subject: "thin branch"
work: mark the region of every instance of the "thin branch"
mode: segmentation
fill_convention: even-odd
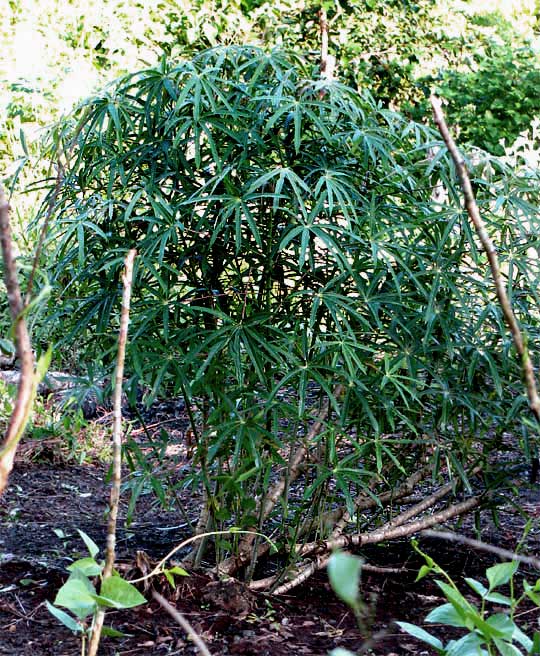
[[[31,298],[34,281],[46,236],[54,208],[64,177],[64,169],[59,161],[57,165],[58,168],[55,186],[48,203],[45,218],[39,234],[38,243],[36,248],[28,281],[25,300],[25,306],[29,305]]]
[[[191,639],[199,651],[204,656],[212,656],[206,645],[202,639],[184,616],[175,608],[161,595],[155,591],[153,591],[152,596],[160,605],[184,630]]]
[[[325,549],[330,551],[339,548],[356,545],[374,544],[385,541],[409,536],[465,513],[480,505],[483,497],[472,497],[465,501],[450,506],[442,510],[409,523],[377,529],[366,534],[360,534],[343,536],[337,540],[329,541],[325,544]]]
[[[373,508],[379,505],[385,505],[404,498],[409,495],[414,491],[414,487],[428,475],[431,471],[431,466],[426,466],[421,468],[406,479],[400,486],[395,489],[382,494],[375,498],[366,494],[362,494],[355,500],[354,509],[355,514],[359,511]],[[342,534],[347,525],[353,519],[347,510],[342,517],[337,523],[332,533],[332,537],[335,538]]]
[[[378,531],[384,530],[403,525],[408,521],[431,507],[438,501],[448,494],[454,488],[454,483],[450,482],[441,487],[429,496],[424,498],[419,502],[410,508],[404,511],[382,526]],[[320,552],[321,544],[333,544],[342,538],[342,531],[338,532],[334,531],[331,537],[325,541],[316,541],[302,545],[298,545],[297,550],[298,555],[305,556],[316,551]],[[347,540],[347,535],[343,539]]]
[[[531,566],[540,571],[540,559],[532,556],[524,556],[507,549],[502,548],[449,531],[439,531],[430,529],[422,532],[421,535],[424,537],[439,539],[466,545],[478,550],[483,551],[497,555],[502,559],[507,559],[517,561]]]
[[[409,571],[404,567],[387,567],[377,566],[364,562],[362,565],[362,570],[370,573],[387,575],[390,574],[400,574]],[[249,583],[250,590],[261,590],[265,591],[270,589],[280,581],[281,574],[270,576],[262,579],[258,579]],[[310,573],[314,573],[315,570],[311,567],[309,569]],[[308,578],[310,574],[305,577]]]
[[[277,588],[271,593],[277,596],[284,594],[301,584],[313,575],[317,571],[326,567],[331,555],[330,553],[325,553],[303,565],[292,580],[288,581]]]
[[[45,241],[46,236],[48,229],[59,193],[65,178],[65,171],[66,167],[60,162],[60,155],[58,155],[57,164],[57,173],[55,185],[48,202],[44,221],[39,236],[38,241],[33,260],[32,267],[28,282],[25,301],[25,306],[29,305],[31,298],[34,280]],[[67,151],[62,147],[63,152],[67,167],[69,167],[69,161],[77,142],[77,140],[85,125],[90,109],[88,108],[83,114],[74,133],[69,147]]]
[[[121,483],[122,437],[122,389],[129,320],[133,267],[136,251],[132,249],[128,253],[125,260],[125,270],[123,276],[123,292],[118,347],[114,394],[114,416],[112,442],[113,446],[112,468],[113,472],[108,523],[106,558],[102,576],[103,580],[111,576],[113,571],[115,559],[116,530]],[[88,650],[88,656],[95,656],[98,649],[106,610],[100,608],[96,614]]]
[[[388,526],[366,533],[343,536],[335,540],[330,540],[320,543],[320,550],[321,554],[303,565],[297,572],[294,578],[280,586],[273,591],[274,595],[284,594],[305,581],[316,571],[326,566],[332,551],[339,548],[384,542],[389,540],[411,536],[437,524],[442,523],[467,512],[481,504],[482,497],[473,497],[465,501],[451,506],[443,510],[416,520],[407,524],[403,524],[396,526]],[[259,587],[256,581],[253,587]]]
[[[516,350],[521,360],[521,365],[525,381],[530,409],[540,423],[540,402],[534,370],[526,343],[524,339],[507,293],[505,283],[502,276],[496,249],[480,213],[474,194],[465,162],[454,141],[447,126],[442,108],[441,100],[435,96],[431,96],[431,101],[435,122],[453,160],[459,177],[464,197],[466,210],[487,255],[499,302],[504,316],[512,335]]]
[[[321,50],[320,71],[323,76],[326,72],[328,67],[328,54],[329,32],[329,28],[326,10],[322,7],[319,12],[319,22],[321,41]]]
[[[336,64],[336,57],[328,53],[329,39],[329,27],[326,10],[322,7],[319,13],[319,21],[321,41],[321,51],[320,68],[321,78],[330,82],[334,77],[334,72]],[[319,93],[319,98],[323,98],[326,92],[325,89],[321,89]]]
[[[0,495],[6,487],[9,475],[13,467],[14,459],[17,446],[22,436],[30,415],[37,384],[34,373],[34,359],[29,335],[23,312],[24,308],[22,297],[17,277],[17,268],[13,245],[10,221],[10,207],[6,200],[3,188],[0,186],[0,243],[2,252],[4,268],[4,276],[11,316],[14,324],[14,330],[17,354],[21,364],[21,373],[18,386],[17,396],[0,452]]]

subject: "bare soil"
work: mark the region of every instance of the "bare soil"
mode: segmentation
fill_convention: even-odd
[[[333,593],[323,570],[287,595],[278,597],[232,590],[203,571],[193,572],[173,589],[162,579],[152,584],[184,614],[204,640],[213,656],[235,654],[263,656],[303,655],[326,656],[334,647],[345,647],[357,653],[385,656],[431,654],[426,647],[400,632],[393,621],[398,619],[420,624],[430,609],[443,602],[439,590],[430,578],[414,583],[421,562],[406,541],[364,549],[361,555],[381,572],[363,572],[362,592],[368,610],[360,628],[351,611]],[[75,656],[81,653],[80,641],[49,614],[44,600],[54,601],[57,590],[67,578],[66,566],[75,558],[86,555],[77,528],[87,532],[103,549],[108,498],[107,467],[96,459],[83,465],[58,457],[57,445],[33,451],[27,442],[0,505],[0,655]],[[188,655],[198,653],[177,624],[152,599],[146,605],[130,610],[108,612],[106,622],[127,635],[122,638],[103,638],[102,655],[139,656],[147,654]],[[190,533],[184,514],[177,509],[164,511],[149,494],[140,497],[134,520],[129,527],[121,521],[118,534],[119,568],[126,577],[134,576],[141,559],[156,562]],[[519,543],[527,517],[533,520],[526,547],[528,554],[540,556],[540,487],[526,484],[525,478],[516,480],[516,505],[505,504],[498,528],[484,512],[483,540],[512,550]],[[432,540],[421,540],[421,545],[460,582],[463,576],[482,577],[486,567],[497,562],[497,557],[454,544]],[[523,629],[539,628],[540,617],[538,608],[525,616]],[[193,499],[185,499],[187,514],[194,515]],[[473,536],[471,519],[459,529]],[[535,580],[539,574],[523,569],[529,580]],[[448,635],[438,627],[430,628],[437,636]],[[122,517],[126,517],[127,501],[122,502]],[[176,436],[180,442],[185,432],[181,427]],[[384,570],[399,567],[399,573]]]

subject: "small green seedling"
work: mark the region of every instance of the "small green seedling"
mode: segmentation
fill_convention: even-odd
[[[540,579],[532,586],[524,580],[522,595],[516,595],[514,579],[519,563],[515,561],[494,565],[486,570],[487,586],[475,579],[465,578],[466,583],[479,598],[479,603],[470,603],[459,590],[449,575],[429,556],[419,549],[417,543],[413,540],[413,547],[426,561],[419,572],[416,581],[433,572],[446,580],[435,580],[447,601],[427,614],[426,622],[464,629],[467,634],[456,640],[450,640],[446,645],[438,638],[417,625],[406,622],[396,622],[402,630],[431,646],[439,656],[540,656],[540,632],[536,631],[531,639],[515,623],[516,611],[519,605],[527,598],[540,608]],[[487,607],[489,603],[508,608],[508,612],[489,613]],[[509,595],[503,594],[496,589],[509,585]]]
[[[122,578],[116,573],[102,580],[99,595],[91,578],[101,577],[104,565],[103,561],[95,560],[100,549],[89,536],[79,529],[79,534],[86,545],[89,555],[74,562],[69,566],[70,576],[58,592],[53,605],[47,601],[46,605],[50,613],[70,630],[81,635],[82,639],[82,654],[85,653],[86,638],[91,634],[93,620],[98,610],[102,607],[120,609],[127,609],[146,603],[146,599],[142,596],[135,586]],[[125,635],[109,627],[104,627],[103,634],[113,637],[120,637]],[[66,612],[59,607],[66,608],[70,613]]]

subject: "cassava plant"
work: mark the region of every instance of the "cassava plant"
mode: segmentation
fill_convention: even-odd
[[[232,525],[272,534],[294,563],[299,557],[312,559],[292,577],[298,579],[326,562],[313,538],[326,538],[328,547],[348,544],[347,527],[359,529],[357,543],[405,535],[479,505],[479,493],[451,506],[442,505],[460,482],[469,493],[494,440],[519,417],[523,404],[518,369],[485,268],[485,255],[477,246],[463,213],[452,166],[434,131],[380,108],[372,98],[321,76],[298,56],[249,47],[225,47],[127,76],[85,102],[51,132],[48,157],[67,159],[61,183],[52,185],[46,207],[53,207],[45,253],[54,290],[46,327],[61,347],[77,348],[81,358],[110,371],[115,357],[109,326],[116,323],[122,259],[129,248],[138,249],[131,312],[131,337],[126,360],[132,399],[141,387],[149,400],[159,394],[183,395],[196,445],[193,467],[182,483],[203,491],[204,505],[197,530],[218,531]],[[537,216],[533,211],[538,179],[521,177],[498,160],[487,157],[478,161],[478,201],[501,250],[504,277],[516,303],[516,312],[534,337],[537,326],[536,291],[530,284],[539,274],[529,250],[538,246]],[[231,572],[249,563],[247,577],[266,545],[244,537],[214,540],[221,570]],[[397,519],[384,508],[428,477],[445,478],[432,494]],[[280,578],[271,582],[278,590],[289,584]],[[434,200],[435,190],[444,189],[443,199]]]

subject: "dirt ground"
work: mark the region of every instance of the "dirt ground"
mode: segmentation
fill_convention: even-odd
[[[333,594],[324,570],[286,595],[275,597],[252,593],[246,607],[236,606],[228,599],[222,601],[208,592],[217,586],[208,574],[193,571],[189,577],[179,579],[175,591],[162,579],[154,584],[187,618],[207,644],[212,655],[278,656],[293,655],[325,656],[335,647],[345,647],[357,653],[375,656],[422,656],[432,653],[419,642],[400,632],[393,620],[421,623],[428,612],[443,601],[438,589],[430,578],[414,583],[421,563],[406,540],[362,550],[363,558],[381,571],[362,572],[362,595],[368,609],[360,629],[351,611]],[[0,655],[75,656],[81,653],[80,641],[49,614],[44,601],[53,601],[57,591],[67,577],[66,567],[73,559],[86,555],[77,529],[82,529],[104,548],[108,493],[106,466],[94,458],[84,465],[57,456],[57,445],[48,450],[41,444],[39,450],[24,446],[7,490],[0,501]],[[131,610],[108,612],[107,623],[127,635],[122,638],[104,638],[100,654],[141,656],[147,654],[187,655],[198,653],[176,623],[152,599],[148,604]],[[118,533],[118,565],[127,579],[134,571],[138,553],[154,563],[189,534],[184,515],[177,510],[164,511],[150,495],[140,496],[134,520],[127,528],[122,520]],[[517,505],[505,504],[498,528],[485,512],[483,540],[512,549],[519,543],[527,517],[533,520],[525,551],[540,557],[540,486],[527,485],[524,479],[515,481],[518,488]],[[463,576],[482,578],[486,567],[498,562],[496,557],[443,541],[422,539],[420,545],[460,582]],[[526,614],[526,628],[539,630],[540,612],[539,608]],[[473,537],[472,519],[459,528]],[[539,573],[522,569],[531,582]],[[429,629],[438,636],[447,635],[437,626]],[[122,502],[122,516],[126,517],[127,501]],[[397,574],[383,568],[402,568]]]

